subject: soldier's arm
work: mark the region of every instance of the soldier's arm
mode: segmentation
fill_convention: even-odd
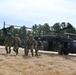
[[[12,44],[16,43],[15,42],[15,39],[13,35],[12,37]]]
[[[21,45],[21,39],[19,38],[18,37],[19,41],[19,45]]]
[[[37,42],[34,38],[33,40],[36,47],[37,46]]]

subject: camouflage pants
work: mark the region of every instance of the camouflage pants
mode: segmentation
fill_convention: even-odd
[[[6,54],[10,53],[9,54],[11,53],[11,48],[12,44],[10,43],[6,43],[5,46]]]
[[[26,47],[25,45],[25,50],[24,51],[26,56],[27,56],[29,52],[29,48],[33,57],[33,49],[34,49],[33,45],[27,45]]]
[[[17,54],[15,55],[18,55],[18,51],[19,47],[18,45],[14,45],[13,47],[13,51]]]
[[[38,46],[36,47],[35,48],[35,55],[38,55],[38,51],[43,49],[43,46]]]

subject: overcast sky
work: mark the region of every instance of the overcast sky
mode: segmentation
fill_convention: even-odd
[[[7,25],[8,24],[13,24],[17,25],[22,26],[24,25],[28,27],[33,27],[31,26],[35,24],[39,25],[37,24],[42,24],[42,25],[46,23],[47,23],[51,26],[58,22],[67,22],[65,23],[70,22],[75,28],[76,26],[76,0],[0,0],[0,30],[3,26],[3,21],[5,21]]]

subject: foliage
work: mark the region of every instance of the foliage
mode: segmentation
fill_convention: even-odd
[[[40,25],[35,24],[33,25],[31,30],[27,29],[27,27],[25,26],[19,27],[21,28],[16,28],[13,26],[11,26],[7,28],[8,32],[12,33],[12,35],[18,34],[20,38],[24,38],[29,35],[32,34],[34,37],[39,36],[46,35],[50,35],[51,31],[58,31],[68,26],[68,24],[69,24],[71,25],[69,22],[67,25],[67,23],[64,22],[60,23],[59,22],[55,23],[52,27],[51,25],[50,27],[48,23],[42,24],[44,25],[38,24]],[[72,28],[70,28],[66,30],[62,31],[64,32],[71,33],[75,33],[76,35],[76,30],[73,26]],[[0,36],[2,36],[2,30],[0,30]]]

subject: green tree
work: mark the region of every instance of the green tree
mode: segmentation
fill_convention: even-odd
[[[3,36],[2,31],[1,29],[0,32],[0,37]]]
[[[12,35],[13,34],[14,28],[15,27],[11,25],[10,27],[7,27],[7,31],[9,34],[9,31]]]
[[[32,32],[33,36],[37,36],[38,34],[38,28],[37,24],[36,24],[32,26]]]
[[[72,33],[76,34],[76,30],[73,26],[73,28],[68,29],[67,32],[68,33]]]
[[[20,37],[19,33],[20,29],[18,28],[14,28],[13,33],[13,35],[18,34]]]
[[[27,34],[26,28],[27,27],[23,26],[19,29],[19,35],[22,37],[20,38],[25,38]]]
[[[43,26],[43,35],[48,35],[49,34],[51,30],[50,31],[50,27],[48,23],[45,23]]]
[[[31,35],[32,33],[29,29],[27,32],[27,36]]]
[[[43,34],[43,27],[40,23],[38,26],[38,36],[42,36]]]
[[[52,28],[53,31],[57,31],[61,29],[60,24],[61,23],[55,23],[52,27]]]

